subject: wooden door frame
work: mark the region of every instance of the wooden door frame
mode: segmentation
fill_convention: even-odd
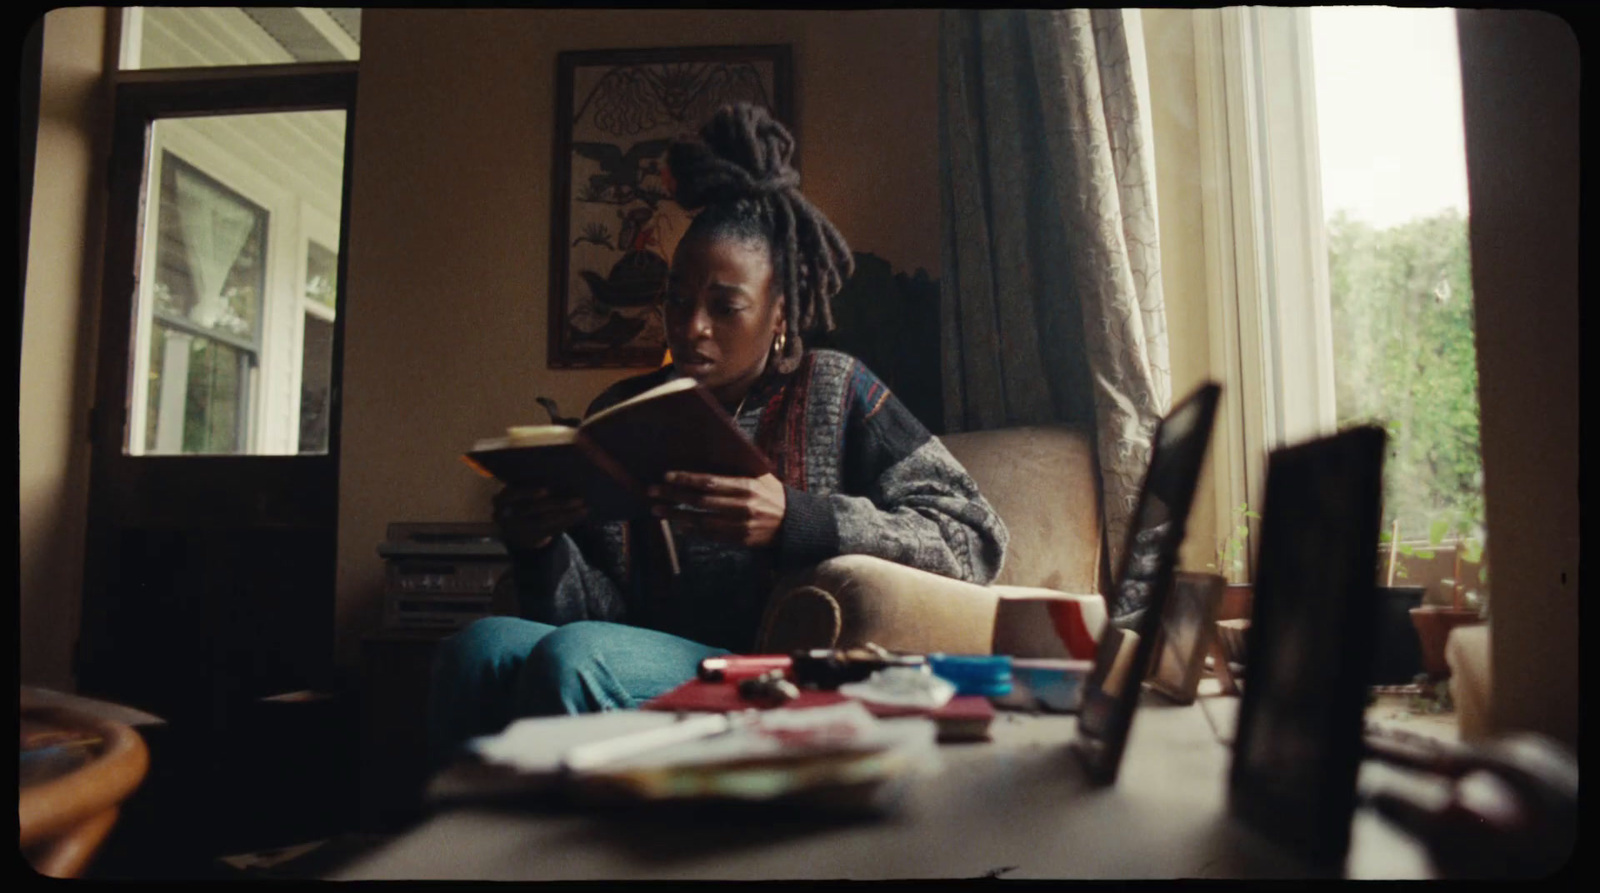
[[[122,72],[114,87],[114,111],[108,183],[109,197],[101,322],[91,440],[95,443],[95,466],[107,459],[109,439],[121,435],[123,447],[111,454],[119,456],[125,444],[129,394],[129,347],[137,304],[137,269],[141,246],[139,206],[151,198],[143,194],[152,121],[163,118],[339,109],[347,110],[335,315],[334,352],[329,412],[330,436],[327,457],[337,468],[341,406],[346,270],[357,63],[333,63],[325,65],[267,66]],[[235,460],[259,461],[267,456],[207,457],[207,463],[236,464]],[[141,461],[177,461],[186,457],[140,457]],[[313,457],[280,457],[299,461]]]
[[[94,399],[89,430],[92,445],[82,624],[95,625],[102,607],[95,602],[112,582],[96,560],[114,546],[110,519],[124,516],[131,505],[160,506],[144,516],[152,529],[204,526],[325,529],[336,538],[338,472],[341,437],[343,357],[357,62],[288,66],[251,66],[118,72],[113,78],[113,111],[107,183],[108,197]],[[144,181],[155,120],[213,115],[345,110],[346,121],[329,409],[328,452],[319,455],[127,456],[133,324],[138,310],[138,277],[143,202],[155,200]],[[248,476],[266,493],[291,493],[290,483],[312,478],[325,492],[309,510],[292,498],[256,500],[239,488],[225,485]],[[96,636],[109,630],[81,628],[73,668],[81,677]],[[182,465],[184,492],[152,494],[153,481],[169,478]],[[326,631],[331,669],[334,616],[330,609]]]

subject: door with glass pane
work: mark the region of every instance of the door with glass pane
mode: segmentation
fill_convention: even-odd
[[[160,74],[131,79],[117,89],[96,405],[83,616],[76,665],[80,690],[141,706],[173,719],[225,727],[230,706],[262,696],[328,684],[332,666],[343,241],[348,117],[354,99],[354,68],[328,65],[322,71],[195,79]]]

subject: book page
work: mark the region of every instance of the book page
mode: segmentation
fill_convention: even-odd
[[[596,413],[584,422],[588,424],[600,420],[633,405],[645,402],[654,398],[664,395],[692,389],[697,386],[697,382],[692,378],[684,377],[667,382],[606,409]]]
[[[576,429],[565,425],[540,425],[538,426],[517,426],[508,428],[504,440],[507,447],[540,446],[571,443],[576,440]]]

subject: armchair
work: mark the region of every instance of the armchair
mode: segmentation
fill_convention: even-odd
[[[972,476],[1009,529],[1010,539],[1002,570],[991,586],[971,584],[864,555],[842,555],[779,583],[765,613],[758,639],[758,650],[769,654],[809,648],[858,646],[870,641],[891,650],[1090,659],[1108,614],[1100,591],[1101,523],[1093,444],[1084,433],[1065,426],[1036,426],[949,435],[940,439]]]

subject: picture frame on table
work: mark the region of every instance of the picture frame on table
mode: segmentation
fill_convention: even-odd
[[[549,271],[547,367],[552,368],[652,368],[662,364],[667,343],[660,305],[673,252],[691,217],[672,200],[673,187],[665,156],[673,139],[693,136],[720,106],[742,100],[762,105],[794,133],[791,47],[772,45],[569,51],[558,54]]]
[[[1175,575],[1174,588],[1162,620],[1156,650],[1155,664],[1148,679],[1150,688],[1178,704],[1193,704],[1204,669],[1205,658],[1211,649],[1216,632],[1215,621],[1226,585],[1224,578],[1214,574],[1181,572]]]

